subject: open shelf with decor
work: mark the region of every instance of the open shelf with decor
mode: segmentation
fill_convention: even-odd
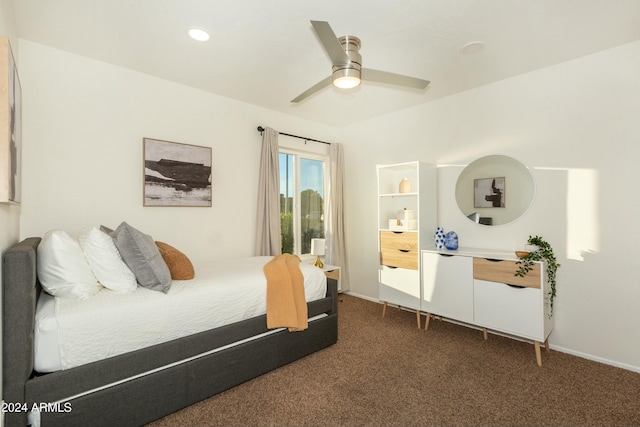
[[[436,228],[436,167],[417,161],[403,163],[377,166],[378,194],[377,208],[378,212],[379,298],[383,303],[383,317],[389,304],[415,310],[419,328],[420,326],[421,278],[420,271],[420,250],[426,247]]]

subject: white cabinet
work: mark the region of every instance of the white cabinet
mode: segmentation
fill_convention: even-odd
[[[397,305],[415,310],[419,310],[420,288],[419,284],[420,280],[419,271],[405,268],[398,268],[381,265],[379,273],[379,299],[386,302],[392,302]]]
[[[420,251],[430,242],[436,227],[436,171],[435,166],[416,161],[404,163],[377,166],[378,193],[377,206],[378,215],[379,299],[384,302],[383,316],[386,310],[387,303],[416,310],[419,327],[421,298]],[[399,184],[404,181],[402,191]]]
[[[474,323],[487,328],[497,330],[538,341],[544,341],[542,323],[538,320],[542,319],[541,293],[540,289],[512,286],[502,283],[479,280],[474,280]]]
[[[421,311],[469,323],[473,323],[474,317],[473,270],[472,257],[456,256],[444,253],[434,253],[424,251],[422,257],[422,266],[423,276]]]
[[[426,250],[422,251],[422,291],[421,310],[427,313],[427,320],[433,314],[481,327],[485,330],[489,329],[534,341],[537,363],[541,366],[540,344],[544,342],[548,350],[548,337],[553,328],[553,319],[550,315],[549,292],[544,263],[535,263],[533,270],[523,277],[514,276],[518,267],[516,255],[511,252],[465,248],[460,248],[456,251],[446,251]]]

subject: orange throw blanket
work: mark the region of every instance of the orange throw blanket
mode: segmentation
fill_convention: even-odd
[[[267,282],[266,298],[267,316],[267,328],[287,327],[289,331],[301,331],[308,328],[308,315],[304,289],[304,278],[299,266],[300,260],[298,256],[289,254],[281,254],[276,256],[265,265],[263,269]]]

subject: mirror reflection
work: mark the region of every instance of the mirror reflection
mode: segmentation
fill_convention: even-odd
[[[527,211],[533,200],[535,192],[535,187],[533,178],[528,168],[518,161],[510,157],[502,155],[490,155],[476,160],[468,165],[462,172],[458,178],[456,186],[456,200],[460,211],[472,221],[484,225],[504,225],[516,220]]]

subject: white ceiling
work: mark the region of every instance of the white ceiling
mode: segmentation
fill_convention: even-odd
[[[640,0],[271,0],[12,0],[19,38],[28,40],[146,73],[214,93],[285,113],[332,125],[339,126],[419,104],[482,85],[640,39]],[[354,35],[362,39],[363,66],[427,79],[432,82],[427,90],[404,89],[366,82],[357,88],[343,92],[330,86],[299,104],[291,104],[290,100],[331,73],[331,65],[312,28],[310,20],[328,20],[337,36]],[[207,43],[195,42],[187,37],[187,29],[194,26],[207,29],[212,37]],[[484,41],[484,49],[474,53],[464,53],[461,46],[474,41]]]

